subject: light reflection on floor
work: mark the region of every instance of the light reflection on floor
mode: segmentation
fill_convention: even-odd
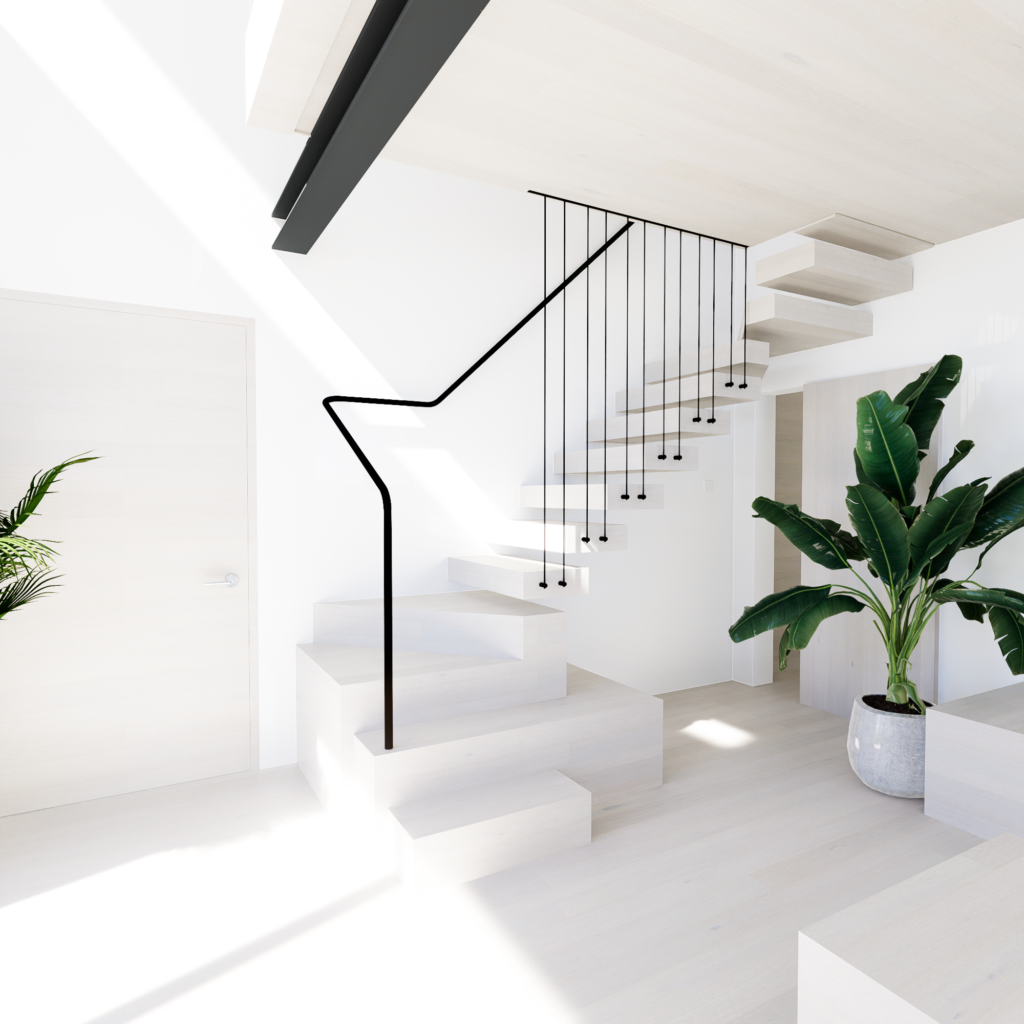
[[[463,886],[416,894],[400,884],[387,851],[319,810],[293,768],[266,773],[271,787],[290,789],[302,813],[273,793],[261,811],[258,787],[246,776],[248,812],[224,838],[222,816],[239,814],[227,779],[172,790],[197,790],[203,809],[197,820],[194,799],[166,805],[166,791],[154,791],[165,804],[155,819],[142,794],[94,802],[95,818],[80,804],[70,824],[64,807],[0,821],[5,837],[4,872],[9,893],[22,882],[37,891],[0,909],[0,960],[5,978],[0,994],[0,1018],[13,1024],[118,1024],[129,1021],[200,1024],[234,1022],[481,1022],[569,1022],[577,1020]],[[156,820],[154,846],[166,847],[73,879],[76,857],[97,866],[121,859],[116,847]],[[47,889],[47,876],[62,884]]]

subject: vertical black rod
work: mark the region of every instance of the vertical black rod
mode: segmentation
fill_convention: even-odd
[[[585,446],[585,519],[580,543],[590,543],[589,500],[590,476],[589,471],[589,409],[590,387],[590,268],[588,265],[586,275],[586,288],[585,343],[586,347],[585,366],[585,429],[586,433]],[[590,249],[591,211],[589,205],[586,209],[586,250],[589,255]]]
[[[393,712],[393,557],[392,506],[390,494],[386,485],[344,424],[335,412],[329,398],[323,401],[324,407],[378,489],[381,496],[383,508],[383,605],[384,683],[384,746],[387,751],[394,748]]]
[[[717,241],[712,241],[712,306],[711,327],[712,365],[710,374],[711,386],[711,415],[708,419],[709,423],[716,423],[715,409],[716,399],[715,391],[717,312]]]
[[[646,352],[648,305],[646,264],[647,260],[647,221],[643,224],[642,247],[641,281],[642,321],[641,339],[642,345],[641,367],[642,437],[640,449],[641,469],[641,485],[637,500],[645,500],[646,473]]]
[[[626,431],[624,492],[621,496],[623,500],[629,500],[629,473],[630,433],[629,368],[630,306],[630,268],[631,238],[627,235],[626,241],[625,264],[625,292],[624,296],[625,314],[625,369]]]
[[[697,269],[697,337],[696,341],[697,355],[696,415],[692,418],[694,422],[701,422],[700,407],[700,389],[701,377],[700,373],[701,361],[702,315],[702,274],[703,252],[703,238],[698,235],[697,244],[697,254],[698,258]]]
[[[662,376],[662,421],[663,422],[661,452],[658,459],[664,460],[667,458],[666,449],[667,407],[666,401],[667,353],[667,228],[663,228],[663,312],[662,335],[662,363],[663,367]]]
[[[735,268],[735,246],[730,243],[730,260],[729,277],[730,299],[729,322],[729,379],[726,383],[725,387],[733,387],[735,383],[733,377],[733,368],[734,362],[733,353],[734,331],[734,307],[735,303],[734,292]]]
[[[563,315],[562,320],[562,448],[563,460],[566,454],[567,444],[566,420],[567,378],[567,304],[568,288],[562,294]],[[566,572],[566,555],[565,551],[567,478],[563,472],[562,481],[562,575],[558,583],[562,588],[567,587]],[[567,277],[567,203],[563,201],[562,242],[562,279]]]
[[[604,252],[603,267],[604,274],[603,293],[603,361],[604,365],[603,388],[603,530],[599,539],[603,542],[607,542],[608,448],[608,332],[608,252],[607,247]],[[604,214],[604,236],[606,245],[608,234],[608,212]],[[628,442],[628,412],[627,414],[627,444]]]
[[[683,272],[682,257],[683,253],[682,242],[683,234],[681,230],[678,234],[679,249],[678,266],[679,279],[678,298],[678,328],[677,341],[678,347],[677,378],[677,428],[676,453],[673,459],[678,461],[682,459],[681,451],[682,429],[682,304]]]
[[[747,388],[747,315],[748,293],[748,249],[743,248],[744,284],[743,309],[742,325],[743,333],[743,358],[744,362],[743,377],[743,382],[739,388]]]
[[[542,539],[542,580],[539,584],[539,588],[546,589],[548,585],[546,579],[547,557],[547,484],[546,480],[547,400],[548,352],[548,311],[546,303],[543,310],[542,332],[543,336],[542,356],[543,364],[542,417]],[[546,196],[543,200],[543,280],[542,295],[547,295],[548,277],[548,200]]]

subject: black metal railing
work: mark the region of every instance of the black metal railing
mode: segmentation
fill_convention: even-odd
[[[329,396],[321,403],[381,494],[383,509],[383,583],[384,717],[384,748],[390,751],[394,745],[393,710],[393,614],[392,549],[392,506],[390,494],[384,481],[333,407],[334,403],[349,403],[422,408],[431,408],[439,405],[555,299],[632,227],[635,221],[628,221],[568,276],[468,369],[434,400],[415,400],[376,398],[359,396]]]

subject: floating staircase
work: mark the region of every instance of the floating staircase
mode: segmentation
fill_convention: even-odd
[[[589,843],[592,795],[605,801],[662,784],[661,700],[565,664],[565,612],[482,590],[395,599],[395,749],[383,749],[381,690],[383,643],[380,601],[331,602],[314,606],[314,643],[300,646],[297,654],[299,763],[316,794],[327,807],[344,807],[357,800],[383,813],[401,850],[404,871],[417,880],[461,882]]]

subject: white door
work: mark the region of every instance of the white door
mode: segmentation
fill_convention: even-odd
[[[254,587],[252,554],[251,321],[0,290],[0,509],[14,506],[34,473],[87,450],[102,458],[69,469],[23,533],[58,542],[61,589],[0,619],[0,815],[241,771],[256,765],[254,699]],[[231,573],[240,577],[238,586],[204,586]]]

